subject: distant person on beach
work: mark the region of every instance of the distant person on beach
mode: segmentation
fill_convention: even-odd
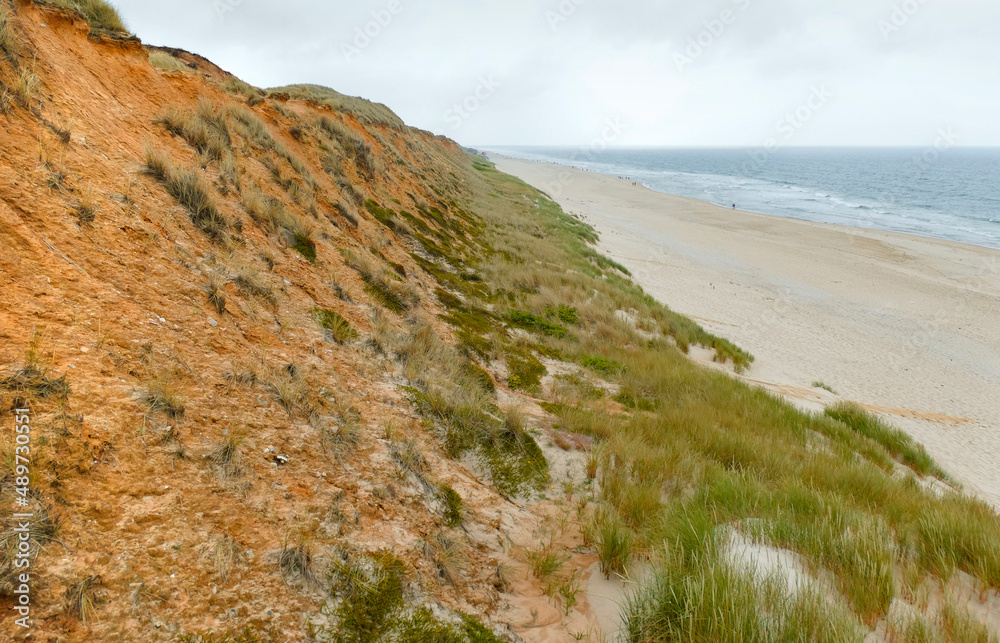
[[[736,210],[734,209],[736,209],[736,205],[735,203],[732,205],[732,209]]]

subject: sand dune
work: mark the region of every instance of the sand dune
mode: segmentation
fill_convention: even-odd
[[[549,193],[569,212],[579,215],[601,232],[600,249],[629,268],[646,291],[718,334],[729,338],[756,355],[756,364],[744,377],[782,394],[801,406],[814,409],[841,398],[860,402],[915,436],[963,487],[1000,507],[1000,251],[902,234],[801,221],[725,209],[701,201],[657,193],[624,180],[548,164],[497,158],[499,168]],[[835,395],[812,385],[821,381],[836,391]]]

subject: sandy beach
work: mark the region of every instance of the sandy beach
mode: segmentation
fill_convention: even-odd
[[[808,222],[728,209],[697,200],[657,193],[629,181],[551,164],[515,160],[494,156],[499,168],[550,194],[568,212],[578,215],[600,231],[600,250],[626,266],[646,291],[716,334],[727,337],[757,356],[754,366],[741,377],[782,394],[801,407],[817,410],[840,398],[860,402],[917,438],[963,488],[1000,507],[1000,251],[897,233]],[[817,387],[821,382],[837,393]]]

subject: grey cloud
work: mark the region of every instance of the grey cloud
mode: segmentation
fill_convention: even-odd
[[[775,119],[815,83],[827,82],[840,93],[802,137],[803,145],[854,142],[924,145],[926,132],[950,120],[969,133],[966,144],[1000,144],[1000,125],[992,114],[1000,100],[1000,88],[993,82],[1000,65],[993,29],[1000,21],[1000,5],[993,0],[836,0],[822,4],[786,0],[715,0],[697,3],[675,1],[521,0],[475,4],[456,0],[396,0],[402,8],[356,56],[346,57],[341,48],[378,15],[384,16],[389,0],[322,2],[318,0],[176,0],[169,11],[143,0],[118,0],[124,17],[146,42],[183,47],[201,54],[256,85],[316,82],[388,104],[411,124],[455,137],[466,144],[540,143],[584,144],[607,115],[622,116],[636,124],[621,143],[657,145],[756,145]],[[445,113],[475,90],[480,75],[494,74],[502,84],[457,128]],[[707,46],[681,71],[673,56],[700,36]],[[886,37],[879,22],[898,20],[902,6],[919,7]],[[702,32],[716,29],[723,10],[733,11],[736,20],[707,39]]]

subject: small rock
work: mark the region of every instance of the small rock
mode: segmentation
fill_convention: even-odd
[[[90,348],[85,346],[79,348],[82,353],[88,353],[90,350]]]
[[[217,327],[218,326],[218,322],[213,318],[209,317],[207,321],[208,321],[209,325],[213,327]]]

